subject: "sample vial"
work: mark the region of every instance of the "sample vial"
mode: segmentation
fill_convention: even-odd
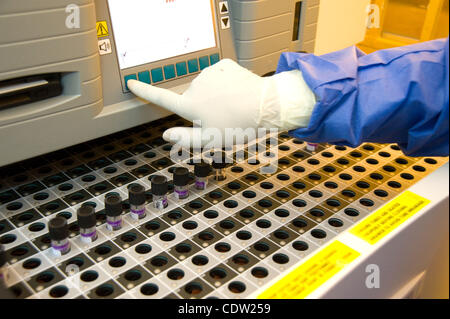
[[[317,150],[319,144],[315,143],[307,143],[306,148],[307,151],[314,152]]]
[[[178,167],[174,170],[173,174],[174,190],[174,196],[178,199],[184,199],[188,197],[189,195],[188,185],[189,183],[189,170],[186,168],[182,167]]]
[[[96,229],[96,225],[97,221],[96,220],[95,209],[91,206],[82,206],[78,209],[77,214],[78,225],[80,229],[81,240],[86,243],[91,243],[95,241],[98,237]]]
[[[137,220],[145,218],[146,214],[145,205],[146,202],[145,189],[142,185],[138,184],[133,184],[128,188],[129,194],[130,214],[133,219]]]
[[[208,163],[201,161],[203,162],[197,163],[196,163],[194,167],[195,183],[195,188],[198,190],[205,190],[207,186],[208,182],[208,177],[211,171],[211,167]]]
[[[151,179],[151,190],[153,197],[153,204],[155,208],[161,210],[167,207],[168,205],[167,193],[168,191],[168,185],[167,178],[158,174]]]
[[[219,152],[214,154],[213,159],[212,166],[214,170],[214,179],[217,181],[222,181],[226,179],[226,176],[225,169],[227,166],[226,159],[227,161],[226,153],[224,152]]]
[[[71,248],[69,238],[69,230],[68,226],[67,221],[64,217],[55,217],[49,221],[48,225],[51,242],[52,251],[54,255],[59,257],[68,253]]]
[[[123,210],[121,197],[117,194],[110,194],[105,197],[105,212],[107,217],[106,220],[106,226],[108,230],[113,231],[120,230],[122,227],[122,214]]]

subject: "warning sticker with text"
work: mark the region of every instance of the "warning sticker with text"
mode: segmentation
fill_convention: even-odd
[[[276,283],[257,297],[260,299],[303,299],[323,284],[333,276],[358,257],[361,254],[341,242],[336,240],[322,250]]]
[[[431,202],[431,201],[409,191],[406,191],[378,210],[365,219],[360,223],[350,230],[350,233],[366,241],[371,244],[375,244],[423,208]]]

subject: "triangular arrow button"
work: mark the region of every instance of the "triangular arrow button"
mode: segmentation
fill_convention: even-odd
[[[226,5],[224,4],[222,4],[221,13],[228,13],[228,9]]]
[[[221,1],[223,2],[219,2],[220,13],[223,15],[226,14],[228,14],[229,10],[228,7],[228,1]]]

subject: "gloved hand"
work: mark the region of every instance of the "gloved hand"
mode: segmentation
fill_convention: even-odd
[[[230,59],[224,59],[218,63],[203,70],[199,76],[193,80],[189,88],[181,95],[165,89],[159,88],[134,80],[129,80],[127,84],[130,90],[138,96],[162,107],[190,121],[201,121],[201,129],[176,127],[164,131],[163,138],[167,141],[185,146],[214,144],[215,147],[221,147],[236,143],[236,139],[225,138],[228,129],[252,129],[256,132],[256,128],[277,128],[281,130],[288,130],[307,126],[316,101],[315,96],[304,80],[300,71],[296,70],[277,74],[273,76],[263,78],[242,67]]]

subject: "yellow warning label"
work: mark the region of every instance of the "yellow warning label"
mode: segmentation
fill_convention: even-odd
[[[431,202],[431,201],[409,191],[406,191],[383,207],[372,214],[367,218],[350,230],[350,232],[371,244],[375,244],[423,208]]]
[[[358,252],[338,241],[335,241],[294,270],[257,297],[260,299],[303,299],[319,287],[360,255]]]
[[[109,36],[109,32],[108,28],[107,23],[106,21],[100,21],[96,23],[97,33],[98,38],[103,37]]]

